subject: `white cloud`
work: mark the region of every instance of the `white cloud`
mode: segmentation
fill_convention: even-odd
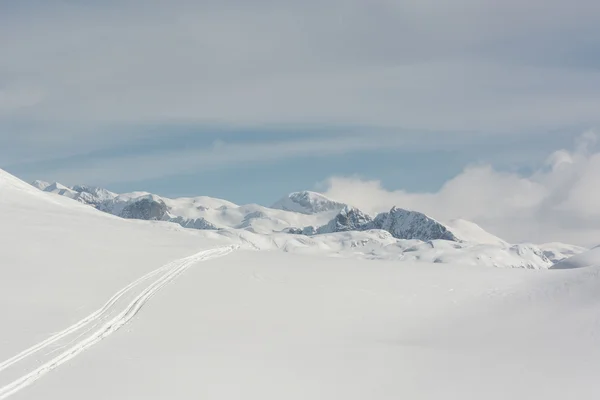
[[[339,200],[345,201],[371,212],[385,211],[394,205],[424,212],[441,220],[460,218],[474,221],[495,234],[514,242],[525,241],[543,242],[550,241],[560,241],[586,245],[600,244],[600,153],[594,150],[597,135],[590,131],[582,136],[573,151],[561,150],[550,155],[547,164],[528,176],[498,171],[488,165],[469,166],[462,173],[445,183],[440,190],[434,193],[412,193],[400,190],[394,191],[386,190],[379,181],[362,180],[356,177],[333,177],[328,180],[325,194]]]

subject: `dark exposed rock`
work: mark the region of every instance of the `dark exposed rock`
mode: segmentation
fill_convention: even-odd
[[[200,217],[195,219],[187,219],[180,217],[171,218],[167,221],[176,223],[185,228],[197,229],[202,230],[218,230],[217,226],[211,223],[204,218]]]
[[[308,235],[352,231],[364,231],[374,229],[383,230],[390,233],[394,237],[398,239],[415,239],[427,242],[433,240],[445,240],[459,242],[461,241],[451,230],[444,225],[420,212],[412,211],[394,207],[388,212],[378,214],[374,219],[367,214],[358,209],[347,206],[327,224],[315,230],[313,227],[307,227],[302,230],[303,234]],[[295,233],[300,230],[296,228]]]
[[[327,224],[317,229],[317,233],[321,234],[324,233],[329,233],[359,230],[358,231],[369,229],[371,228],[372,220],[370,216],[358,209],[346,206]]]
[[[395,238],[402,239],[416,239],[424,241],[437,240],[460,241],[460,239],[444,225],[422,213],[394,207],[389,212],[379,214],[373,222],[374,228],[382,229],[391,233]]]
[[[150,198],[143,198],[127,204],[120,214],[121,217],[131,219],[154,220],[163,220],[168,219],[167,211],[168,211],[166,204],[161,200],[157,200]]]

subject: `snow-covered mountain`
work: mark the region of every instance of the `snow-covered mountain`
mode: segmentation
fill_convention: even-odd
[[[531,244],[512,245],[486,231],[474,223],[463,220],[454,220],[443,223],[417,211],[406,210],[397,207],[373,217],[358,209],[313,192],[295,192],[283,198],[270,208],[254,204],[240,206],[228,201],[204,196],[171,199],[144,192],[117,194],[104,189],[79,185],[70,188],[60,184],[37,181],[32,185],[44,191],[72,199],[121,218],[171,222],[185,228],[216,231],[239,243],[249,245],[255,249],[279,249],[288,252],[327,254],[332,256],[431,263],[439,263],[544,269],[569,256],[586,250],[578,247],[554,243],[541,247]]]
[[[374,228],[373,224],[373,220],[369,215],[354,207],[345,206],[333,219],[326,224],[316,229],[316,234],[321,234],[341,232],[352,231],[362,231]],[[310,232],[313,229],[308,228]]]
[[[555,242],[540,244],[538,247],[543,251],[544,255],[554,263],[560,262],[578,254],[585,253],[588,249],[578,246]]]
[[[600,245],[590,250],[577,254],[571,257],[566,258],[556,264],[551,268],[555,269],[568,269],[590,267],[600,267]]]
[[[388,232],[395,238],[409,240],[414,239],[422,241],[443,240],[458,242],[468,242],[480,244],[491,244],[501,246],[508,246],[507,242],[487,232],[477,225],[471,222],[463,220],[453,220],[448,224],[444,224],[420,212],[394,207],[388,212],[380,213],[374,218],[354,207],[345,206],[333,219],[326,224],[315,229],[310,227],[294,231],[292,233],[303,233],[320,234],[350,231],[363,231],[375,229],[381,229]]]
[[[70,198],[85,204],[90,205],[100,210],[123,218],[174,222],[186,228],[201,229],[241,229],[264,234],[278,232],[298,226],[320,225],[332,218],[342,205],[313,192],[301,192],[288,196],[290,209],[295,204],[302,212],[287,211],[283,200],[280,208],[269,208],[255,204],[239,205],[225,200],[203,196],[171,199],[146,192],[137,192],[117,194],[101,188],[78,185],[69,187],[56,183],[37,181],[32,184],[41,190]]]
[[[442,240],[427,241],[395,239],[389,232],[381,230],[369,230],[367,231],[350,231],[310,236],[302,235],[287,235],[275,234],[268,237],[261,235],[253,235],[247,232],[243,234],[244,242],[251,243],[255,249],[278,249],[288,253],[319,255],[325,254],[329,256],[338,258],[378,260],[427,265],[433,263],[486,267],[540,269],[547,269],[554,264],[543,255],[535,245],[511,245],[504,247],[494,245]]]
[[[82,203],[97,206],[103,203],[111,200],[118,196],[114,193],[102,188],[81,185],[77,185],[72,187],[67,187],[57,182],[53,183],[44,182],[44,181],[37,180],[32,183],[32,185],[40,190],[61,195],[78,201]]]
[[[339,211],[348,205],[330,199],[323,195],[315,192],[308,191],[292,192],[273,204],[270,208],[306,214],[313,214],[325,212]]]
[[[395,207],[388,212],[379,214],[373,221],[374,227],[388,231],[396,238],[403,239],[415,239],[423,241],[440,240],[445,240],[459,242],[460,240],[450,229],[434,219],[416,211],[411,211]]]

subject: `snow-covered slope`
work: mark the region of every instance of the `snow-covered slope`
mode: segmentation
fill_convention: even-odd
[[[307,214],[313,214],[325,212],[339,211],[347,205],[328,198],[321,194],[309,191],[302,191],[300,192],[294,192],[284,197],[272,205],[270,208]]]
[[[294,400],[317,399],[374,400],[455,398],[474,400],[595,398],[600,388],[597,377],[600,372],[600,268],[597,248],[573,258],[586,258],[587,268],[538,271],[473,267],[464,254],[493,256],[501,246],[442,240],[399,240],[384,230],[351,231],[310,236],[285,234],[260,235],[247,230],[189,230],[170,223],[124,220],[66,198],[39,191],[0,170],[0,319],[3,323],[0,344],[0,399],[30,400],[229,399]],[[354,255],[362,251],[365,258],[393,251],[406,262],[360,260]],[[235,250],[228,244],[245,242],[245,248],[280,249],[288,252]],[[528,245],[512,250],[518,258],[528,257]],[[434,257],[443,257],[446,264],[435,263]]]
[[[444,224],[448,229],[462,241],[473,243],[495,245],[503,247],[510,245],[506,241],[486,231],[478,225],[472,222],[461,219],[453,219]]]
[[[179,273],[183,264],[167,268],[124,292],[101,314],[106,319],[92,318],[47,342],[39,342],[91,314],[122,288],[147,273],[175,260],[229,243],[224,237],[203,235],[199,236],[196,231],[182,229],[170,224],[129,221],[98,211],[93,208],[67,198],[42,192],[0,170],[0,284],[0,317],[2,321],[2,339],[0,343],[0,399],[4,399],[21,386],[20,379],[66,351],[79,341],[87,338],[126,309],[127,303],[144,293],[144,287],[149,288],[149,295],[153,295],[165,283]],[[136,313],[145,300],[141,298],[131,312]],[[155,277],[156,290],[144,284],[152,285]],[[53,189],[64,190],[57,186]]]
[[[600,267],[600,245],[594,248],[571,257],[565,259],[559,262],[552,267],[554,269],[566,269],[581,268],[593,266],[596,267]]]
[[[250,244],[254,249],[269,250],[281,250],[291,253],[319,255],[352,259],[386,260],[407,264],[420,264],[441,263],[451,265],[464,265],[484,267],[542,269],[547,269],[554,264],[535,245],[525,245],[501,246],[442,240],[422,241],[414,239],[408,240],[394,238],[388,231],[375,229],[366,231],[348,231],[308,236],[300,234],[292,235],[288,234],[256,235],[249,232],[229,232],[232,238],[240,243]]]
[[[226,257],[202,263],[201,268],[190,269],[173,290],[163,290],[130,326],[37,382],[14,397],[24,400],[55,398],[70,400],[181,399],[205,398],[222,400],[245,399],[278,400],[333,399],[360,400],[423,399],[459,398],[465,400],[477,400],[594,398],[600,386],[596,377],[600,370],[600,339],[594,334],[600,327],[597,317],[600,303],[598,270],[554,271],[537,272],[522,270],[478,269],[461,266],[398,267],[393,263],[327,259],[270,252],[236,252]]]
[[[537,245],[543,251],[544,255],[554,263],[560,262],[578,254],[580,254],[588,250],[588,249],[578,246],[555,242],[554,242]]]

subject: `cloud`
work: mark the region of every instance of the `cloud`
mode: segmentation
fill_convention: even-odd
[[[216,140],[209,146],[198,148],[180,149],[155,153],[136,155],[107,156],[100,159],[85,159],[78,162],[76,169],[72,165],[62,168],[47,168],[42,171],[36,171],[42,174],[31,178],[36,179],[56,180],[71,185],[83,182],[88,184],[101,185],[129,182],[134,182],[210,170],[217,170],[234,167],[240,168],[248,164],[264,164],[281,162],[291,158],[309,158],[386,149],[400,146],[405,142],[397,137],[387,141],[369,139],[362,136],[345,135],[343,136],[279,141],[257,142],[238,141],[229,143],[223,140]]]
[[[600,14],[597,0],[579,0],[576,7],[561,0],[530,0],[525,9],[521,1],[483,2],[469,0],[447,1],[340,0],[288,2],[258,1],[249,6],[245,1],[140,1],[67,3],[51,7],[37,1],[23,0],[17,5],[0,5],[0,82],[19,82],[45,95],[22,116],[46,122],[76,122],[80,124],[184,122],[226,124],[330,123],[403,127],[419,129],[499,131],[531,129],[597,122],[600,105],[600,75],[596,61],[588,56],[597,53],[598,45],[594,34]],[[90,130],[80,130],[79,137],[90,137]]]
[[[325,195],[347,202],[373,213],[387,210],[394,205],[424,212],[441,220],[460,218],[474,221],[493,233],[512,242],[529,241],[537,242],[560,241],[586,245],[599,244],[600,238],[600,154],[595,147],[598,135],[591,131],[582,135],[577,142],[574,150],[560,150],[550,155],[546,163],[527,176],[515,173],[498,171],[489,165],[469,165],[462,173],[445,183],[436,193],[413,193],[401,190],[391,191],[385,189],[379,181],[361,179],[357,177],[332,177],[326,183]]]
[[[24,108],[31,107],[41,102],[43,98],[43,93],[35,89],[24,87],[9,87],[5,88],[0,88],[0,116],[5,113],[18,111]]]

